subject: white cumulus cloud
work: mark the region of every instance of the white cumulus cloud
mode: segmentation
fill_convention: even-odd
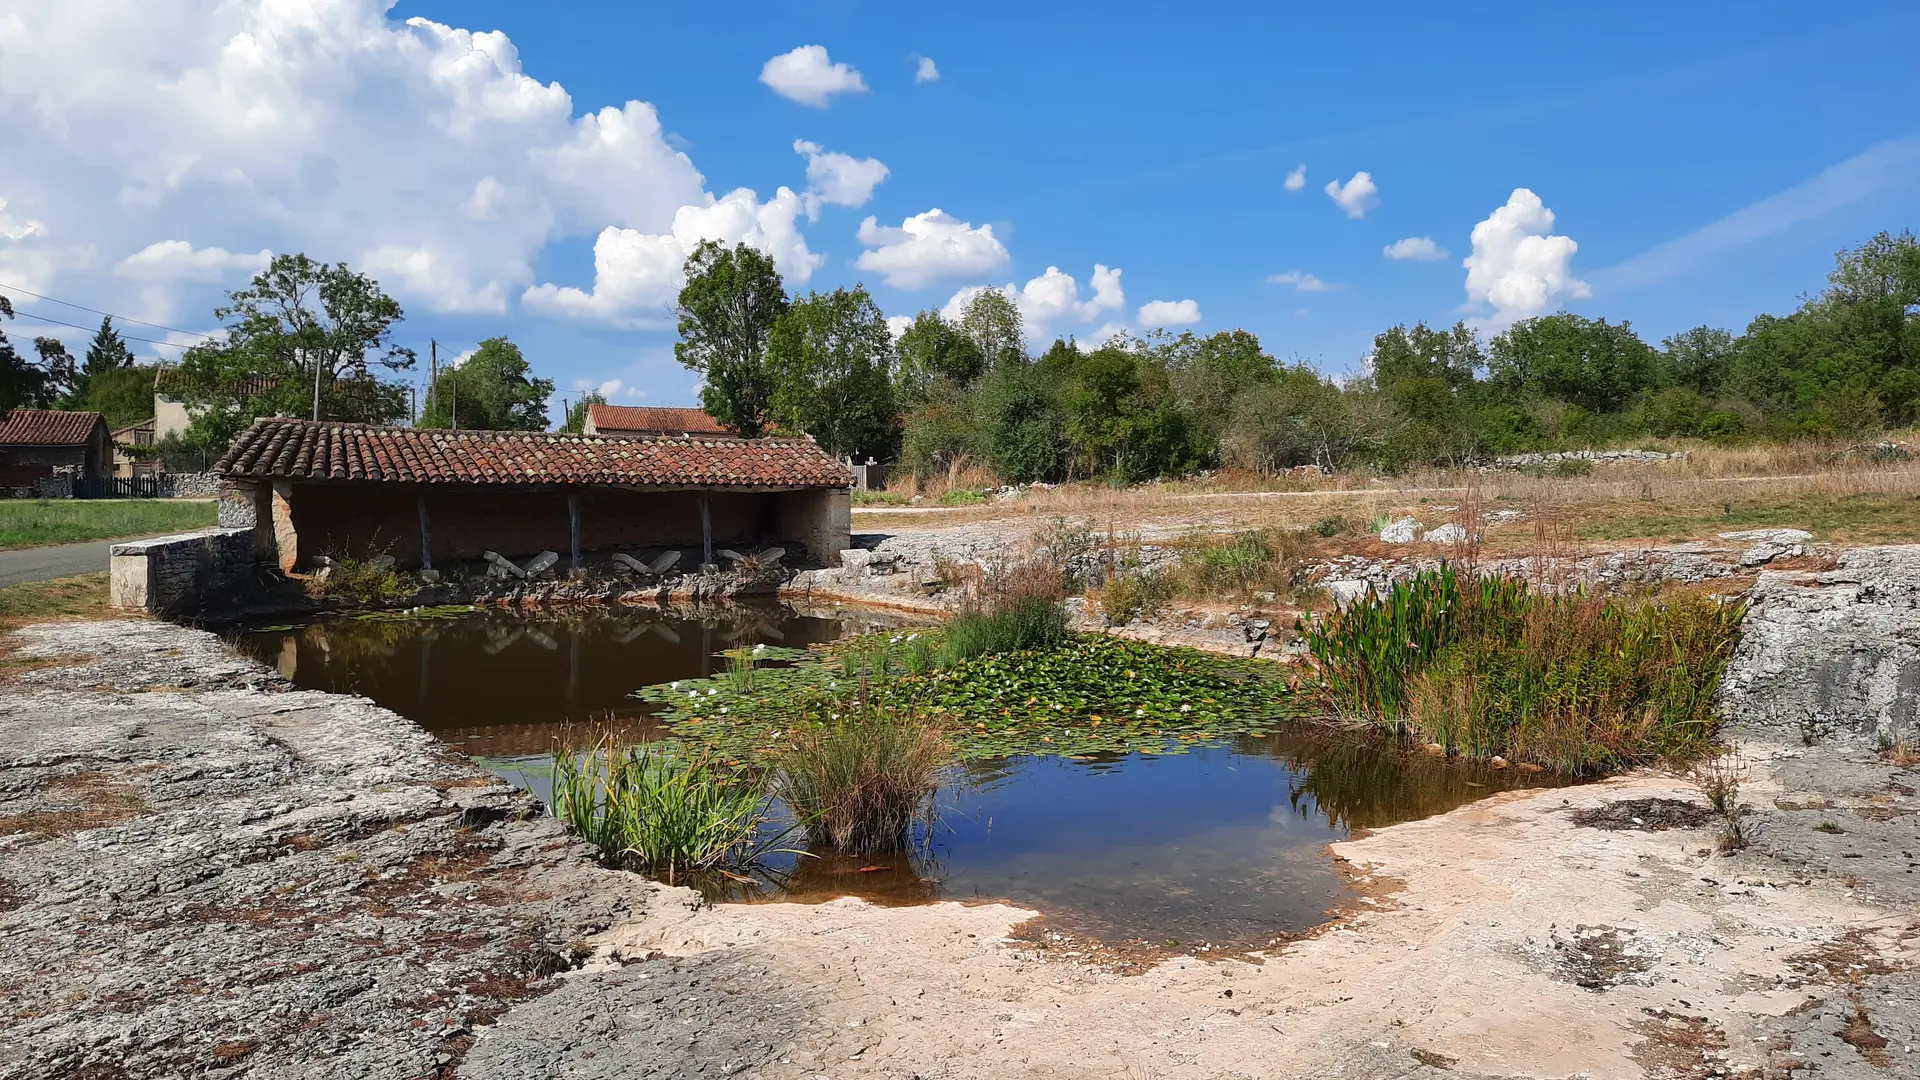
[[[256,273],[266,267],[271,259],[271,251],[264,249],[252,254],[231,252],[219,247],[197,248],[183,239],[155,242],[123,259],[114,268],[116,275],[136,279],[159,280],[184,278],[203,282],[217,282],[232,272]]]
[[[857,159],[843,153],[825,151],[820,145],[806,140],[796,140],[793,145],[794,151],[806,157],[808,186],[804,201],[809,220],[816,220],[821,205],[856,207],[869,202],[876,187],[891,174],[886,165],[874,158]]]
[[[1177,301],[1156,300],[1143,305],[1139,311],[1139,324],[1145,328],[1180,326],[1198,323],[1202,317],[1198,303],[1190,298]]]
[[[809,250],[795,223],[802,212],[802,197],[783,186],[763,204],[751,189],[738,189],[718,199],[709,196],[704,204],[680,207],[668,232],[655,234],[609,226],[600,233],[594,245],[595,281],[591,291],[545,283],[526,290],[522,302],[531,309],[555,315],[584,317],[642,326],[659,320],[684,283],[684,260],[703,239],[750,245],[767,253],[789,284],[805,283],[825,259]]]
[[[1379,204],[1378,189],[1367,171],[1358,171],[1343,185],[1337,180],[1327,182],[1323,190],[1351,219],[1363,218],[1366,212]]]
[[[713,200],[692,160],[670,145],[654,107],[641,101],[584,109],[561,85],[529,76],[506,35],[389,16],[390,0],[146,0],[140,4],[53,3],[9,7],[0,19],[0,189],[10,202],[0,220],[0,270],[39,270],[39,289],[152,319],[169,305],[210,313],[226,273],[246,273],[261,250],[298,251],[370,271],[410,310],[503,312],[535,279],[534,267],[549,243],[615,229],[670,235],[681,208],[705,209]]]
[[[1122,270],[1095,263],[1090,279],[1091,295],[1082,299],[1078,280],[1053,265],[1020,287],[1010,282],[1003,286],[971,286],[959,289],[942,310],[942,316],[956,322],[975,296],[991,288],[1007,296],[1022,316],[1023,329],[1030,342],[1039,341],[1073,326],[1086,324],[1123,309],[1126,302],[1121,282]],[[1098,341],[1113,335],[1109,332],[1093,335]]]
[[[1387,259],[1401,261],[1438,261],[1448,258],[1448,252],[1437,245],[1431,237],[1408,237],[1383,247],[1383,254]]]
[[[862,222],[856,238],[869,248],[854,263],[859,269],[881,273],[889,284],[902,289],[918,289],[943,279],[981,275],[998,270],[1010,261],[1006,247],[993,235],[991,224],[974,227],[936,208],[904,219],[900,226],[881,226],[871,215]]]
[[[1470,304],[1485,304],[1493,310],[1489,323],[1498,326],[1545,313],[1557,300],[1590,296],[1587,284],[1574,276],[1570,263],[1579,246],[1569,236],[1549,234],[1556,217],[1532,190],[1516,187],[1507,202],[1471,230],[1472,253],[1462,263],[1468,272],[1465,285]]]
[[[1304,189],[1306,182],[1306,168],[1305,164],[1300,164],[1288,173],[1283,184],[1284,190],[1291,192],[1297,192]]]
[[[758,79],[781,96],[808,106],[826,108],[835,94],[866,92],[867,87],[860,73],[848,64],[831,62],[827,48],[820,45],[805,45],[767,60]]]
[[[915,78],[915,83],[925,83],[938,81],[941,76],[934,59],[920,55],[917,59]]]
[[[1318,292],[1329,291],[1340,288],[1338,284],[1326,282],[1315,275],[1295,269],[1271,275],[1266,279],[1269,284],[1288,285],[1302,292]]]
[[[903,315],[886,316],[886,324],[891,337],[897,342],[910,328],[915,320],[913,316]]]

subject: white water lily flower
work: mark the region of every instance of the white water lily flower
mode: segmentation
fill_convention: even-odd
[[[756,643],[752,650],[756,652],[764,651],[767,646],[763,643]]]
[[[1191,705],[1183,703],[1180,707],[1179,711],[1183,713],[1190,712],[1191,710]]]
[[[1140,708],[1136,708],[1133,714],[1137,717],[1144,716],[1144,710]]]
[[[723,706],[718,709],[721,714],[725,714],[729,712],[728,707]]]

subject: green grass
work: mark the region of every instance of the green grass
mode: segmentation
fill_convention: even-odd
[[[134,500],[0,500],[0,550],[5,550],[172,533],[210,527],[216,523],[216,506],[212,501]]]
[[[57,618],[106,617],[110,574],[101,572],[46,581],[26,583],[0,588],[0,620],[14,623]]]
[[[1720,532],[1767,527],[1803,528],[1824,540],[1865,543],[1909,542],[1920,533],[1920,498],[1896,493],[1870,493],[1853,495],[1812,495],[1762,500],[1736,498],[1717,507],[1641,514],[1613,513],[1580,522],[1575,528],[1577,538],[1597,540],[1653,539],[1673,541],[1708,538]]]

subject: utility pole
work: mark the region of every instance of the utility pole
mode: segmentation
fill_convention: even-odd
[[[427,407],[431,409],[438,385],[437,339],[430,339],[430,383],[427,396]]]
[[[317,422],[320,418],[321,394],[321,369],[317,358],[315,364],[316,371],[315,376],[313,413],[312,419]],[[301,349],[303,357],[307,350]]]

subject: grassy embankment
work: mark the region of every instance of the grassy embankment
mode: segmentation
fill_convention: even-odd
[[[142,500],[0,500],[0,550],[5,550],[172,533],[210,527],[216,523],[216,505],[210,501]]]

